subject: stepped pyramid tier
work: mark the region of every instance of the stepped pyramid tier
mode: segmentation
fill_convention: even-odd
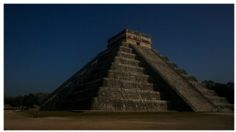
[[[152,48],[151,36],[128,29],[124,30],[108,40],[108,48],[100,53],[79,71],[66,81],[47,98],[42,105],[41,108],[45,110],[93,110],[100,111],[123,112],[148,112],[171,111],[192,111],[196,112],[223,111],[233,111],[233,104],[229,104],[227,100],[223,97],[219,97],[214,91],[208,89],[199,83],[194,77],[190,76],[183,70],[178,68],[176,64],[172,62],[166,57],[161,55],[159,52]]]

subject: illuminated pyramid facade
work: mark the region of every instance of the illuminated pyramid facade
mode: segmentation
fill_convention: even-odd
[[[92,110],[96,111],[127,112],[148,112],[171,111],[193,111],[197,112],[208,111],[233,111],[233,105],[228,103],[224,97],[220,97],[213,91],[206,88],[199,83],[195,78],[188,75],[177,67],[174,63],[169,61],[168,58],[161,55],[154,49],[152,47],[151,37],[145,34],[127,29],[126,29],[108,40],[108,44],[107,49],[98,54],[97,56],[54,91],[44,103],[41,109],[52,110]]]

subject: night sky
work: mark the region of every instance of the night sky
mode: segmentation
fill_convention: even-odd
[[[234,80],[234,9],[233,5],[149,5],[52,5],[9,5],[5,4],[4,9],[4,88],[5,95],[20,95],[27,94],[31,92],[51,92],[54,90],[100,52],[106,48],[108,39],[126,27],[152,35],[153,47],[173,61],[181,68],[185,69],[190,75],[194,75],[199,80],[212,80],[217,82],[226,83]]]

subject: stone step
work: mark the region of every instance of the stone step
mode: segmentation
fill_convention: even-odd
[[[208,88],[204,86],[200,83],[198,81],[192,80],[188,80],[190,84],[191,84],[195,87],[201,91],[204,91],[202,92],[209,90]],[[188,76],[189,76],[189,75],[188,74]]]
[[[101,57],[101,60],[108,60],[115,56],[120,55],[122,56],[122,54],[125,58],[130,57],[132,58],[136,55],[131,52],[133,50],[127,46],[120,46],[115,48],[114,48],[110,50],[105,54]]]
[[[108,52],[99,58],[100,60],[99,59],[100,62],[104,60],[108,60],[112,59],[112,57],[116,55],[116,53],[115,55],[116,51],[110,51]]]
[[[110,78],[122,80],[136,81],[139,82],[148,82],[149,76],[142,73],[137,73],[133,72],[135,73],[129,72],[123,72],[119,71],[109,70],[107,77]]]
[[[144,73],[144,68],[143,68],[139,66],[132,66],[124,64],[119,64],[114,62],[111,64],[111,68],[109,69],[114,70],[121,72],[126,72],[129,73],[127,72],[132,73]]]
[[[136,100],[118,99],[109,99],[109,103],[106,104],[106,103],[98,105],[99,108],[100,106],[100,109],[106,109],[108,111],[115,111],[120,112],[118,111],[135,112],[153,112],[168,111],[169,107],[170,107],[170,103],[168,101],[160,100],[154,100],[156,101],[150,100]],[[102,100],[107,100],[106,98],[102,99],[102,98],[97,99],[101,102],[105,102]]]
[[[104,78],[103,82],[103,86],[106,86],[112,88],[121,88],[132,89],[147,90],[153,89],[153,84],[149,83],[147,83],[132,81],[123,80],[108,78]]]
[[[93,71],[89,77],[89,79],[88,77],[89,81],[97,80],[98,78],[102,78],[106,76],[107,76],[108,70],[102,70],[98,71]]]
[[[140,62],[140,61],[134,59],[130,59],[116,56],[113,61],[114,62],[118,63],[123,64],[134,66],[139,66]]]
[[[207,96],[218,96],[215,92],[215,91],[209,89],[203,86],[199,83],[197,81],[189,80],[189,83],[198,90],[202,93]]]
[[[172,87],[173,91],[177,93],[177,94],[185,103],[187,105],[194,111],[198,112],[205,111],[210,111],[214,109],[214,107],[211,103],[207,101],[207,99],[202,96],[202,93],[196,91],[192,85],[191,85],[181,76],[171,67],[158,55],[151,49],[145,48],[141,48],[137,46],[132,45],[132,47],[135,53],[137,53],[137,55],[141,56],[144,61],[149,65],[151,66],[151,68],[156,74],[157,75],[161,76],[165,82],[167,82],[171,89]]]
[[[75,100],[84,98],[88,98],[95,97],[97,95],[99,86],[97,86],[95,87],[82,89],[80,88],[76,88],[76,90],[75,90],[71,93],[68,95],[66,100]]]
[[[225,103],[217,103],[216,105],[218,109],[221,109],[219,111],[223,112],[221,111],[226,112],[232,112],[234,109],[234,105],[233,104]]]
[[[207,98],[211,100],[214,104],[224,103],[228,103],[228,102],[225,97],[213,96],[207,96]]]
[[[136,55],[132,53],[122,52],[124,51],[118,51],[117,54],[120,58],[121,57],[131,59],[135,59]]]
[[[119,88],[112,88],[104,87],[100,87],[99,94],[98,92],[99,96],[106,97],[108,97],[122,99],[132,99],[149,100],[160,100],[160,93],[158,91],[144,90],[129,89]]]
[[[196,81],[189,81],[194,87],[207,96],[218,96],[214,90],[211,90],[204,86],[200,83]]]
[[[123,42],[119,45],[122,46],[129,48],[129,45],[131,44],[124,42]]]
[[[104,71],[108,70],[111,66],[111,64],[105,64],[103,65],[99,65],[95,67],[90,71],[92,75],[99,73],[102,71]]]
[[[77,91],[81,91],[85,90],[86,92],[87,89],[96,87],[101,86],[103,82],[102,78],[98,78],[98,79],[92,81],[86,82],[79,84],[77,85],[79,86],[74,86],[79,88],[75,90]]]
[[[120,46],[119,49],[119,51],[122,51],[128,53],[132,53],[132,49],[126,46]]]
[[[69,96],[67,100],[74,100],[78,98],[79,96],[79,99],[88,98],[96,97],[98,93],[99,89],[99,87],[92,87],[94,88],[89,88],[85,90],[81,91],[75,91],[71,94]]]
[[[207,96],[218,96],[214,90],[209,90],[209,89],[203,93]]]

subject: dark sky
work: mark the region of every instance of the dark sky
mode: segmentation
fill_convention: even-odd
[[[4,82],[6,95],[20,95],[32,92],[51,92],[82,67],[100,52],[106,48],[107,43],[107,39],[119,32],[126,27],[152,35],[153,47],[158,50],[162,54],[169,57],[173,61],[180,67],[186,70],[189,74],[197,77],[200,81],[205,80],[211,80],[224,83],[234,80],[234,10],[233,5],[146,5],[49,5],[4,5]]]

